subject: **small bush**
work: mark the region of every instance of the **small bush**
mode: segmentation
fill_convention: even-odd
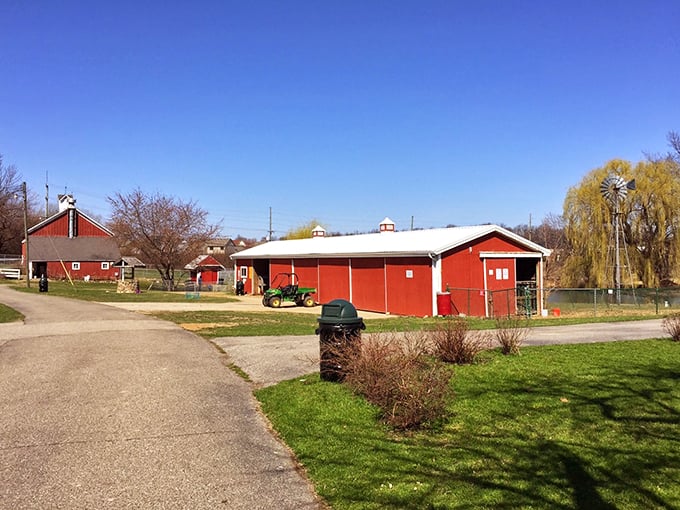
[[[434,356],[443,361],[448,363],[465,364],[473,363],[480,352],[490,347],[491,343],[488,332],[476,331],[470,331],[468,321],[460,318],[452,319],[448,319],[444,322],[437,325],[435,329],[428,333],[431,339]]]
[[[356,348],[343,350],[344,383],[381,409],[383,419],[392,426],[399,429],[409,429],[418,428],[441,419],[445,415],[447,404],[453,396],[450,384],[451,373],[447,366],[430,357],[426,335],[422,333],[407,333],[403,335],[367,335]]]
[[[680,314],[676,313],[677,314],[670,315],[664,318],[662,324],[663,329],[671,336],[672,340],[676,342],[680,342]]]
[[[519,354],[521,345],[524,341],[529,332],[529,327],[525,319],[517,318],[496,318],[496,328],[494,334],[495,338],[500,345],[502,353],[506,355],[511,354]]]

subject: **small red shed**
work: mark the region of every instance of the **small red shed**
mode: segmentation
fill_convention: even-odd
[[[523,303],[517,289],[531,289],[533,311],[543,303],[543,274],[544,260],[551,251],[498,225],[486,225],[409,231],[395,231],[393,222],[387,218],[381,223],[380,233],[328,237],[317,233],[310,239],[275,241],[263,244],[232,255],[235,265],[236,279],[243,281],[247,293],[257,293],[259,277],[267,283],[279,272],[296,272],[301,286],[317,288],[317,301],[324,303],[336,298],[349,299],[357,309],[391,314],[425,316],[438,314],[438,295],[448,293],[452,313],[479,316],[492,316],[518,312]]]
[[[190,279],[197,284],[206,285],[213,285],[218,283],[219,279],[219,273],[227,269],[211,255],[201,255],[183,267],[190,271]],[[200,276],[200,282],[198,281]]]

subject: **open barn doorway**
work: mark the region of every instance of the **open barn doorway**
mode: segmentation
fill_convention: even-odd
[[[255,283],[253,293],[262,294],[269,288],[270,280],[270,274],[269,269],[270,265],[268,259],[257,259],[253,261],[254,279]]]
[[[530,316],[538,313],[538,298],[537,280],[538,266],[540,259],[532,258],[518,258],[516,261],[516,294],[518,314]]]

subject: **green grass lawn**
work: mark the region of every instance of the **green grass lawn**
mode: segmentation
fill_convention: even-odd
[[[265,310],[258,312],[204,311],[172,312],[160,312],[152,313],[155,317],[180,324],[206,325],[199,329],[193,326],[192,330],[205,338],[240,336],[312,335],[318,326],[317,318],[321,313],[321,307],[318,307],[318,315],[304,314],[279,310]],[[415,331],[430,328],[448,319],[437,317],[433,318],[405,317],[393,317],[381,319],[364,319],[367,332]],[[635,316],[585,317],[577,318],[535,318],[528,321],[528,325],[532,327],[564,325],[571,324],[649,319],[649,317]],[[468,318],[471,329],[490,329],[496,326],[494,319]]]
[[[503,357],[497,351],[486,353],[484,363],[452,368],[456,397],[450,404],[450,415],[437,429],[408,434],[393,432],[376,420],[377,410],[338,384],[320,381],[317,374],[256,391],[265,413],[304,466],[320,495],[335,509],[472,508],[617,509],[680,508],[680,344],[665,340],[524,348],[520,356]]]
[[[0,303],[0,323],[16,322],[21,320],[25,317],[21,313],[5,305]]]
[[[144,280],[140,284],[141,293],[137,294],[131,293],[117,293],[117,282],[76,281],[72,284],[67,281],[50,281],[47,294],[90,301],[107,302],[185,302],[187,299],[184,291],[177,291],[171,292],[155,290],[148,290]],[[234,297],[224,292],[200,292],[200,298],[201,302],[228,302],[235,301]],[[24,284],[14,284],[13,288],[26,292],[39,293],[38,281],[33,281],[31,287],[27,288]]]

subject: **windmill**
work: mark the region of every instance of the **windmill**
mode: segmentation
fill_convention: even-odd
[[[613,229],[615,250],[614,259],[614,286],[616,290],[616,296],[617,304],[621,305],[621,296],[620,292],[621,284],[620,243],[622,227],[621,222],[621,212],[620,208],[621,204],[626,198],[628,190],[636,190],[635,179],[627,182],[619,174],[611,173],[601,182],[600,191],[604,199],[609,203],[613,210]],[[624,249],[626,258],[626,262],[630,272],[630,263],[628,259],[628,253],[624,241]]]

